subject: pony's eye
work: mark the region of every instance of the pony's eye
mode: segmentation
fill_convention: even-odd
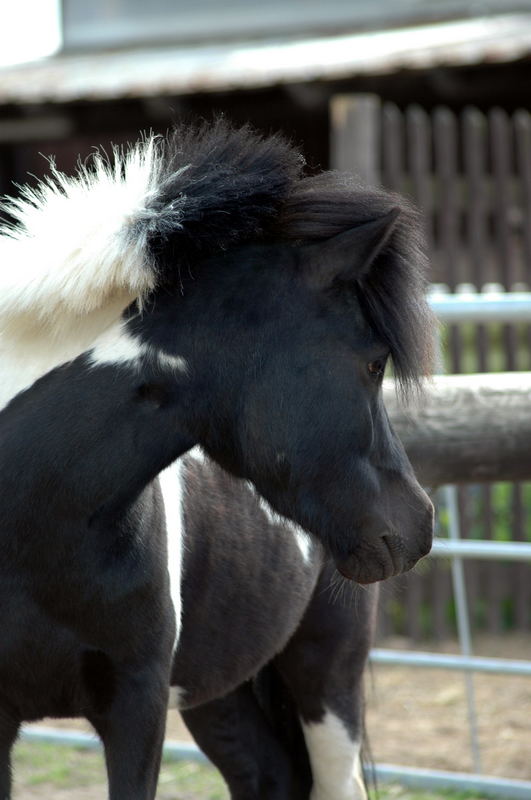
[[[381,359],[377,359],[368,363],[367,367],[370,375],[373,379],[377,379],[383,377],[385,370],[386,363],[386,359],[382,358]]]

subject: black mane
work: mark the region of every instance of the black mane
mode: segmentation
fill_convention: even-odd
[[[299,179],[304,162],[301,154],[279,135],[264,137],[247,125],[236,129],[221,117],[213,123],[205,123],[196,126],[184,125],[177,127],[162,144],[155,193],[147,209],[150,226],[147,233],[148,245],[163,272],[173,263],[185,264],[200,255],[205,255],[264,236],[278,213],[291,187]]]
[[[384,216],[394,209],[399,209],[397,222],[388,243],[367,274],[357,281],[356,289],[359,301],[369,323],[388,346],[392,357],[395,374],[403,391],[418,385],[421,377],[430,373],[433,359],[435,320],[426,298],[427,280],[427,260],[420,213],[401,196],[372,187],[360,186],[350,175],[334,172],[325,172],[319,175],[301,179],[293,188],[284,205],[280,224],[283,237],[302,243],[324,240],[367,222]]]

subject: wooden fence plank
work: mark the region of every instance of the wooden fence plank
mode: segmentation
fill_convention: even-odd
[[[403,114],[397,106],[391,103],[385,103],[382,113],[382,181],[387,188],[397,192],[406,193],[404,174],[405,166],[404,160],[405,146],[404,139],[405,135]]]
[[[511,189],[511,132],[508,115],[503,109],[495,108],[490,111],[488,116],[491,142],[492,171],[494,183],[493,188],[493,205],[494,237],[498,260],[498,271],[505,289],[509,290],[516,281],[516,275],[511,238],[511,226],[510,222],[513,206],[513,201]]]
[[[434,113],[433,121],[434,129],[434,144],[436,179],[436,185],[438,193],[437,214],[437,242],[445,275],[445,282],[454,290],[459,282],[458,264],[459,260],[459,207],[457,187],[457,127],[454,114],[448,108],[437,108]],[[452,325],[449,330],[450,371],[457,373],[462,372],[462,343],[458,326]]]
[[[516,153],[517,174],[520,180],[521,200],[522,205],[521,212],[521,220],[523,243],[523,259],[524,267],[522,275],[522,281],[531,284],[531,115],[528,111],[520,110],[515,113],[514,118]]]
[[[486,268],[488,256],[488,212],[487,191],[488,187],[487,170],[487,125],[484,115],[474,108],[467,108],[462,115],[463,157],[466,193],[466,242],[471,269],[471,280],[478,290],[488,281],[488,275]],[[489,372],[488,355],[488,337],[485,325],[477,325],[476,333],[477,372]]]
[[[529,565],[523,564],[513,564],[511,571],[511,590],[507,594],[508,598],[513,598],[513,625],[520,629],[528,629],[531,613],[531,592],[530,569]],[[520,483],[515,483],[513,487],[513,513],[514,517],[512,526],[513,536],[517,541],[526,541],[526,526],[524,496],[524,486]]]
[[[447,610],[449,604],[453,593],[449,563],[441,559],[435,561],[431,566],[429,585],[430,604],[433,610],[432,635],[437,641],[442,641],[450,637],[453,632],[450,625]]]
[[[412,183],[412,195],[415,202],[423,212],[425,223],[425,230],[428,252],[433,251],[433,202],[431,138],[431,123],[427,112],[418,106],[411,106],[406,111],[407,151],[408,160]]]
[[[380,184],[380,165],[379,161],[381,130],[380,118],[381,102],[377,95],[366,95],[338,95],[332,99],[330,110],[332,123],[331,134],[331,152],[330,156],[332,168],[353,173],[370,186]]]

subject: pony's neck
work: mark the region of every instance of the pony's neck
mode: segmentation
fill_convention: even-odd
[[[155,403],[141,402],[136,391],[143,378],[139,371],[118,365],[91,366],[86,355],[47,374],[15,398],[0,414],[0,493],[5,500],[2,510],[7,524],[25,528],[60,527],[62,522],[73,528],[86,527],[94,520],[104,526],[115,520],[133,503],[147,485],[167,466],[196,443],[181,430],[178,408],[159,409]]]

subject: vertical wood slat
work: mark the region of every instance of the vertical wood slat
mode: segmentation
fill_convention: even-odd
[[[423,635],[421,614],[423,595],[423,584],[421,576],[413,572],[407,574],[405,600],[406,616],[406,634],[412,641],[417,642],[421,640]]]
[[[512,209],[511,184],[512,175],[511,130],[507,113],[501,109],[495,108],[489,114],[489,122],[491,138],[492,166],[494,183],[493,190],[494,231],[497,267],[505,289],[510,290],[516,281],[517,276],[516,272],[510,222]],[[510,371],[517,369],[517,339],[515,327],[510,325],[503,325],[503,336],[505,355],[505,368]]]
[[[459,279],[458,265],[459,255],[459,216],[457,160],[457,127],[454,114],[448,108],[437,108],[433,115],[436,182],[436,191],[438,191],[437,220],[437,244],[441,254],[441,260],[447,282],[451,289],[455,289]],[[458,326],[454,325],[449,328],[449,344],[451,371],[457,373],[461,372],[462,364],[461,354],[462,350],[461,338]]]
[[[375,640],[379,641],[395,634],[396,632],[394,629],[388,607],[388,603],[382,589],[380,587],[377,612],[376,627]]]
[[[385,185],[394,191],[407,194],[409,188],[406,183],[406,130],[403,112],[393,103],[385,103],[382,112],[382,128],[383,132],[382,149],[382,175]],[[421,611],[423,595],[423,586],[421,578],[414,573],[407,576],[404,582],[404,596],[403,601],[406,613],[405,620],[406,635],[414,642],[419,641],[422,637],[422,628]]]
[[[487,120],[481,112],[474,108],[467,108],[462,114],[463,162],[466,191],[466,242],[471,269],[471,280],[478,290],[488,281],[488,215],[487,128]],[[481,565],[476,561],[466,562],[465,569],[469,605],[473,619],[477,614],[482,601],[483,587],[481,580]],[[489,368],[489,344],[487,326],[477,325],[475,331],[475,340],[478,371],[487,372]],[[492,494],[489,487],[479,487],[478,492],[478,501],[483,527],[492,527]]]
[[[404,173],[405,169],[404,158],[404,139],[405,135],[403,114],[393,103],[385,103],[382,112],[382,176],[384,184],[387,188],[397,192],[405,192]]]
[[[499,270],[503,277],[506,289],[511,289],[518,277],[515,251],[511,226],[515,211],[512,184],[515,179],[513,166],[519,155],[513,145],[516,141],[516,119],[512,125],[505,111],[494,109],[490,115],[493,167],[495,186],[494,208],[495,212],[495,241],[499,262]],[[497,579],[491,567],[492,580],[496,579],[496,590],[492,589],[494,594],[492,602],[501,605],[504,597],[512,597],[514,604],[517,605],[518,585],[520,573],[519,566],[512,564],[498,571]],[[504,368],[515,371],[518,367],[518,339],[517,330],[514,325],[504,325],[503,330],[503,337],[505,356]],[[520,539],[524,521],[520,488],[515,483],[511,493],[511,525],[513,538]]]
[[[331,127],[331,144],[330,161],[333,169],[354,173],[363,182],[369,185],[378,185],[380,181],[381,102],[378,96],[367,94],[365,95],[339,95],[333,98],[330,105]]]
[[[403,635],[404,632],[397,627],[392,611],[392,607],[401,593],[402,584],[401,577],[393,578],[380,584],[376,634],[377,640],[388,636]]]
[[[503,627],[502,618],[502,599],[503,597],[501,564],[493,563],[483,563],[482,568],[482,574],[483,578],[482,585],[483,590],[482,594],[486,604],[486,621],[488,632],[495,634],[500,633]],[[488,516],[485,521],[484,539],[494,540],[494,533],[495,529],[493,516]],[[489,503],[492,508],[492,498],[493,494],[491,485],[489,488]]]
[[[407,156],[411,175],[413,199],[423,213],[424,223],[424,230],[428,252],[433,252],[433,195],[431,161],[431,122],[427,113],[419,106],[410,106],[406,111],[407,151]]]
[[[520,630],[528,630],[531,623],[531,584],[528,564],[513,564],[511,572],[512,591],[509,596],[513,596],[514,610],[513,626]],[[513,537],[518,541],[526,541],[526,527],[524,493],[524,486],[518,483],[513,485],[513,512],[514,516],[513,531]]]
[[[451,618],[448,612],[453,594],[450,561],[435,559],[431,566],[430,579],[430,595],[433,611],[433,635],[437,640],[441,641],[453,635],[454,631],[451,624]],[[437,491],[433,498],[437,511],[435,520],[439,519],[439,506],[444,503],[442,491]],[[436,530],[436,536],[441,532]]]
[[[522,275],[522,280],[531,285],[531,115],[528,111],[520,110],[514,114],[514,123],[516,154],[516,172],[520,179],[522,212],[521,220],[523,244],[524,267]]]
[[[428,113],[418,106],[411,106],[406,111],[407,155],[412,184],[412,193],[414,201],[423,212],[425,227],[426,242],[429,253],[433,248],[433,192],[431,176],[431,126]]]
[[[435,639],[439,641],[443,641],[451,636],[452,632],[449,623],[447,612],[447,608],[452,594],[452,590],[449,565],[446,561],[440,560],[434,560],[431,566],[430,579],[430,600],[433,611],[432,634]]]
[[[484,115],[476,109],[469,108],[464,111],[462,118],[463,153],[464,173],[467,191],[466,214],[466,241],[471,267],[471,280],[478,290],[489,280],[486,268],[488,253],[488,216],[487,193],[488,184],[487,173],[487,125]],[[488,338],[486,325],[478,325],[476,329],[477,371],[484,372],[488,371]]]
[[[495,244],[498,260],[497,267],[505,289],[509,290],[516,281],[516,275],[512,247],[510,221],[512,207],[511,188],[511,131],[507,113],[501,109],[495,108],[490,111],[488,116],[490,132],[491,146],[493,185],[493,213]]]
[[[459,281],[458,260],[458,203],[457,184],[458,180],[457,167],[457,127],[454,114],[448,108],[437,108],[433,115],[435,167],[437,180],[436,189],[438,196],[438,244],[443,250],[442,256],[448,285],[454,290]]]
[[[520,179],[521,199],[521,216],[523,249],[523,260],[522,279],[531,288],[531,114],[524,110],[518,110],[514,116],[515,143],[516,149],[516,172]],[[527,358],[522,366],[523,369],[531,369],[531,324],[525,332],[525,341],[527,353]]]

